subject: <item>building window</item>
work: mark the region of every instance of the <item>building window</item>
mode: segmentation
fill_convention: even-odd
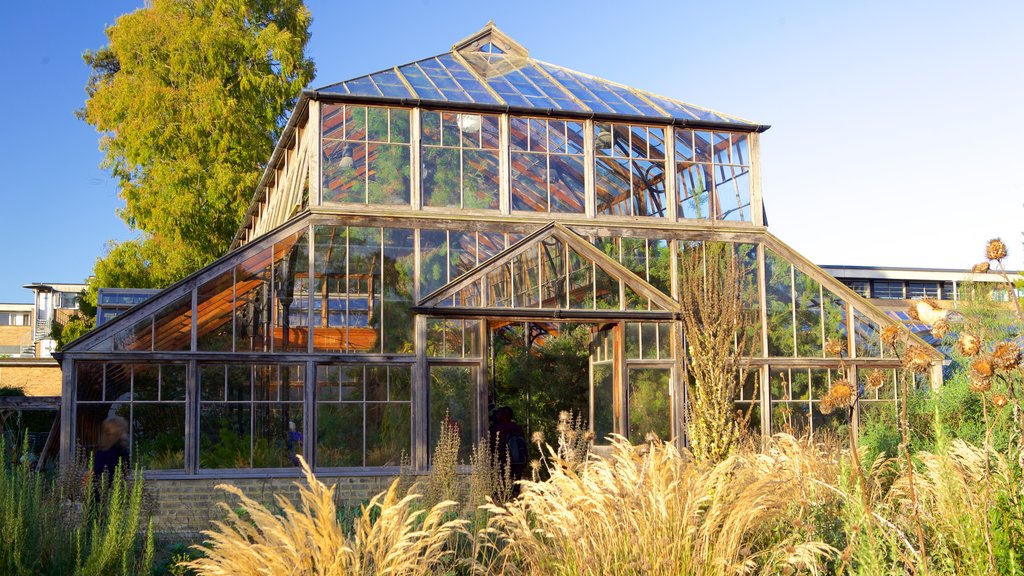
[[[29,313],[13,312],[0,312],[0,326],[26,326],[30,324],[29,317]]]
[[[914,299],[925,298],[939,298],[939,284],[935,282],[910,281],[908,285],[908,298]]]
[[[128,427],[127,448],[130,453],[130,462],[149,470],[184,469],[184,461],[186,366],[182,364],[135,364],[83,362],[77,364],[77,408],[76,413],[77,443],[86,450],[109,450],[112,438],[105,437],[108,419],[120,417]]]
[[[498,115],[424,111],[421,116],[422,136],[422,166],[421,173],[423,206],[484,209],[499,209],[499,120]]]
[[[943,300],[954,300],[956,297],[956,291],[954,287],[954,283],[951,281],[947,281],[942,283],[941,288],[940,298]]]
[[[595,150],[597,213],[620,216],[646,216],[667,217],[668,203],[665,185],[665,128],[597,123],[595,127]]]
[[[79,295],[77,293],[69,292],[61,292],[59,298],[59,302],[57,307],[67,309],[73,309],[77,308]]]
[[[850,280],[844,279],[840,281],[859,295],[865,298],[871,298],[870,282],[866,280]]]
[[[747,134],[684,130],[675,130],[676,161],[677,165],[677,188],[679,196],[679,218],[711,219],[713,214],[717,220],[750,221],[750,164]]]
[[[388,205],[401,205],[410,203],[410,110],[406,109],[337,104],[324,104],[322,115],[322,193],[324,202]]]
[[[511,173],[511,195],[512,209],[520,211],[583,214],[585,209],[584,166],[584,127],[583,122],[514,117],[510,119]]]
[[[903,283],[900,281],[884,280],[875,280],[872,284],[872,297],[880,299],[905,299]]]
[[[296,454],[303,453],[303,409],[305,374],[305,364],[209,364],[200,366],[199,439],[200,467],[206,469],[284,468],[298,465]]]
[[[411,453],[411,365],[319,365],[317,369],[317,467],[399,466],[403,457]]]

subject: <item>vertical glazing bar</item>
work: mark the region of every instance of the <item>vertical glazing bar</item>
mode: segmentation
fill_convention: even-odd
[[[307,226],[307,293],[306,297],[307,303],[307,318],[306,322],[307,332],[307,353],[314,353],[314,316],[313,312],[315,272],[315,256],[314,252],[316,248],[315,238],[315,227],[312,223]],[[312,436],[306,435],[305,438],[311,438]],[[308,463],[312,461],[307,459]]]
[[[318,206],[322,204],[322,184],[321,165],[322,143],[321,139],[322,131],[321,102],[312,99],[309,104],[309,113],[308,124],[310,128],[308,151],[309,157],[309,202],[311,206]]]
[[[304,440],[303,447],[303,456],[311,468],[315,466],[316,460],[317,432],[317,419],[316,402],[317,384],[316,363],[311,360],[305,363],[305,381],[303,391],[303,404],[304,425],[303,436]]]
[[[62,379],[62,388],[60,410],[57,415],[60,419],[59,465],[62,470],[69,470],[75,464],[75,456],[74,452],[75,440],[77,381],[75,362],[73,358],[66,357],[61,361]]]
[[[824,295],[823,296],[824,289],[821,283],[819,281],[819,297],[818,302],[822,350],[822,357],[826,357],[824,351],[827,340],[827,336],[825,330],[825,318]]]
[[[615,418],[614,432],[628,438],[628,373],[625,358],[625,340],[626,336],[625,323],[620,320],[615,327],[616,334],[614,356],[614,370]]]
[[[596,214],[596,180],[594,128],[593,120],[584,120],[584,158],[585,210],[585,214],[587,218],[595,218]]]
[[[194,352],[197,350],[198,312],[197,314],[198,306],[197,301],[198,297],[197,293],[198,289],[194,287],[191,291],[191,315],[190,346],[190,350]]]
[[[855,311],[851,303],[845,301],[846,307],[847,339],[847,348],[849,351],[849,357],[853,359],[857,358],[856,343],[856,334],[855,336],[856,326]]]
[[[510,140],[510,118],[508,114],[503,114],[500,116],[499,139],[499,209],[501,214],[510,214],[511,206],[511,184]]]
[[[186,380],[185,431],[184,464],[186,474],[194,474],[198,471],[199,455],[198,445],[199,439],[199,391],[198,362],[193,359],[188,361]]]
[[[426,357],[427,324],[425,315],[417,314],[414,318],[414,343],[416,358],[413,370],[413,378],[411,394],[412,405],[411,426],[413,433],[413,439],[412,468],[425,471],[428,467],[429,420],[429,375]]]
[[[422,194],[420,162],[421,162],[421,109],[417,107],[412,109],[410,123],[410,189],[411,205],[414,211],[422,208]]]
[[[667,126],[665,129],[665,183],[667,208],[666,217],[670,222],[675,222],[678,217],[678,205],[679,201],[677,189],[676,175],[677,165],[675,155],[675,127]]]
[[[794,348],[793,353],[793,357],[798,357],[797,334],[797,317],[796,312],[797,304],[795,280],[795,266],[790,263],[790,288],[792,327],[792,341]]]
[[[748,135],[751,189],[750,192],[750,200],[751,222],[756,225],[765,226],[763,205],[762,198],[760,158],[760,134],[753,132]]]

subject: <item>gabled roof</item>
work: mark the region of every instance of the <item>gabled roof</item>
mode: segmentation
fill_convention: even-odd
[[[767,128],[754,122],[634,88],[531,58],[527,50],[498,29],[492,22],[475,34],[458,43],[448,52],[320,88],[317,93],[323,95],[337,94],[385,100],[413,99],[426,103],[476,105],[555,112],[648,118],[698,124],[722,125],[742,129],[759,131]]]
[[[674,312],[678,310],[678,303],[568,228],[556,222],[551,222],[421,300],[418,310],[442,313],[444,309],[488,309],[580,310],[601,311],[617,310]]]

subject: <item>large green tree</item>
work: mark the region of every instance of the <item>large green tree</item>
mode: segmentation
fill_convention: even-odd
[[[118,213],[141,236],[125,243],[112,244],[107,254],[96,262],[94,285],[106,286],[160,287],[170,284],[222,255],[229,245],[288,113],[315,70],[305,53],[311,16],[301,0],[152,0],[143,8],[122,16],[106,30],[109,45],[83,56],[93,71],[86,88],[89,99],[78,115],[101,133],[100,147],[105,154],[103,165],[116,177],[125,206]]]

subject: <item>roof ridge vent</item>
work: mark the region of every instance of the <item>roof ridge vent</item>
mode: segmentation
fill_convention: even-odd
[[[469,53],[503,55],[526,57],[530,56],[528,50],[499,29],[491,20],[484,28],[455,44],[452,49],[465,55]]]

